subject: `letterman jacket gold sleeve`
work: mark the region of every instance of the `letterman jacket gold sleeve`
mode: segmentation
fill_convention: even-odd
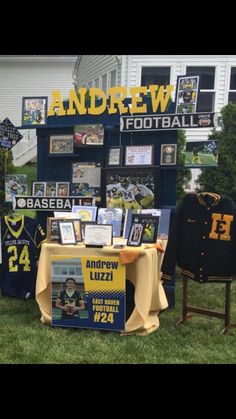
[[[174,272],[176,263],[181,269],[182,274],[199,282],[203,282],[232,280],[232,276],[236,274],[236,205],[230,197],[207,192],[197,194],[187,194],[184,199],[182,204],[177,211],[173,225],[170,234],[162,266],[163,279],[170,279]]]

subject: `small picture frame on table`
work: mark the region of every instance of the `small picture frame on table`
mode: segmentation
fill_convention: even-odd
[[[81,240],[84,241],[85,235],[85,227],[87,224],[94,225],[98,223],[95,221],[82,221],[80,220],[81,236]]]
[[[127,242],[127,246],[133,246],[137,247],[141,246],[144,229],[144,225],[140,223],[133,223],[131,226],[128,239]]]
[[[117,167],[122,166],[123,162],[123,148],[124,147],[120,146],[109,147],[107,154],[107,166],[111,166],[112,167],[116,166]]]
[[[47,220],[47,242],[50,243],[59,243],[60,241],[60,237],[59,230],[58,221],[64,221],[64,219],[62,218],[48,217]]]
[[[113,241],[113,226],[110,224],[104,225],[98,224],[94,225],[86,224],[85,227],[85,234],[84,243],[86,247],[99,247],[108,246],[112,245]]]
[[[60,243],[63,245],[73,245],[77,243],[76,235],[75,231],[74,224],[73,220],[69,220],[65,221],[58,221],[59,230],[60,238]]]

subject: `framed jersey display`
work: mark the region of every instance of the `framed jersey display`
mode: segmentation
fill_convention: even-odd
[[[137,171],[133,171],[130,169],[125,169],[121,171],[117,170],[106,170],[105,173],[106,195],[106,208],[113,208],[135,209],[148,208],[154,208],[158,200],[158,196],[160,173],[158,169],[152,169],[144,169]]]

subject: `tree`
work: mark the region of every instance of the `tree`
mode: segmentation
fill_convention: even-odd
[[[230,196],[236,203],[236,163],[235,165],[236,157],[236,104],[227,104],[221,111],[223,124],[223,127],[221,131],[217,131],[214,128],[209,136],[209,140],[219,140],[219,151],[218,166],[213,168],[205,168],[199,176],[198,181],[201,190],[203,190],[220,194],[224,194]]]
[[[177,180],[176,184],[177,198],[177,203],[180,204],[185,194],[185,190],[188,186],[188,184],[191,179],[191,170],[189,169],[184,167],[184,161],[185,157],[183,152],[184,146],[185,148],[186,138],[185,131],[183,130],[178,130],[177,138],[178,146],[178,161],[179,165],[183,165],[181,169],[177,171]]]

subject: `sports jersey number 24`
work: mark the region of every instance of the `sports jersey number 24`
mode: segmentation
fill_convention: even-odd
[[[7,252],[11,255],[9,258],[9,272],[18,272],[19,266],[19,265],[23,265],[23,271],[29,271],[31,270],[30,265],[29,253],[28,246],[26,245],[25,244],[22,250],[19,255],[17,246],[13,245],[8,247]]]

